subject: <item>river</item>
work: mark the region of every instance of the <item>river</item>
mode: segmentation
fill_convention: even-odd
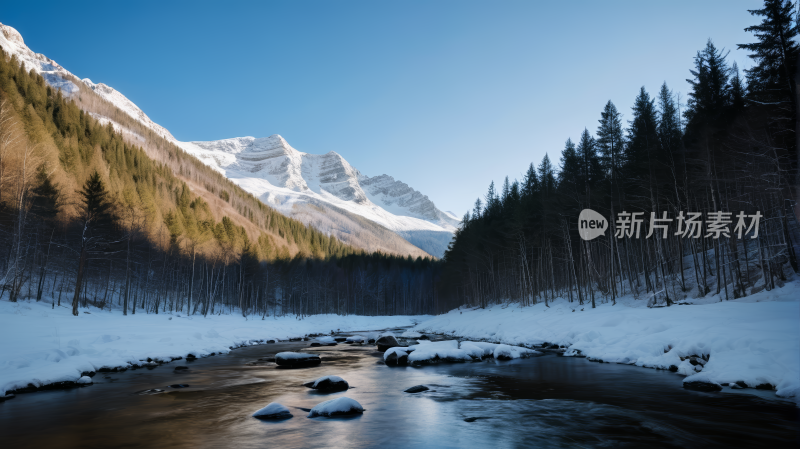
[[[374,346],[345,345],[308,349],[321,354],[321,366],[294,370],[276,369],[273,363],[257,361],[279,352],[307,347],[309,342],[289,342],[240,348],[228,354],[189,361],[181,360],[155,368],[96,374],[93,387],[19,394],[17,398],[0,403],[0,440],[3,448],[74,448],[145,447],[183,448],[436,447],[704,447],[800,447],[800,416],[794,403],[776,398],[773,392],[750,390],[703,393],[682,389],[682,376],[673,373],[624,365],[601,363],[551,354],[530,359],[435,365],[418,368],[385,366]],[[318,403],[343,394],[358,401],[366,410],[363,415],[340,419],[306,418],[306,411]],[[302,382],[329,374],[341,376],[351,384],[351,390],[324,396],[302,386]],[[291,408],[294,417],[285,421],[263,422],[249,415],[273,401]],[[403,393],[407,387],[424,383],[431,391],[415,394]],[[172,369],[180,364],[191,368],[180,374]],[[150,389],[163,389],[164,393],[142,394]],[[180,383],[190,387],[177,389],[167,386]]]

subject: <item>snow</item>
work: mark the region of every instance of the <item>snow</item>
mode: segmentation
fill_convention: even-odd
[[[319,416],[324,416],[328,417],[332,416],[350,414],[363,413],[364,409],[357,401],[346,397],[335,398],[321,403],[312,408],[307,417],[311,418]]]
[[[495,359],[503,359],[501,358],[513,359],[527,357],[537,354],[541,354],[537,351],[533,350],[516,346],[511,346],[503,344],[499,344],[494,350],[493,355]]]
[[[537,345],[545,343],[567,346],[566,356],[582,355],[608,362],[628,364],[644,367],[667,369],[674,365],[687,382],[700,381],[722,384],[741,380],[751,387],[766,383],[774,385],[778,396],[800,398],[800,280],[793,278],[782,287],[771,291],[763,291],[736,300],[720,301],[719,296],[700,298],[697,304],[657,308],[646,308],[647,300],[636,300],[629,296],[619,298],[616,305],[601,300],[596,309],[563,299],[553,300],[548,308],[542,303],[533,306],[501,305],[480,309],[455,310],[420,323],[412,329],[419,332],[452,335],[513,345]],[[468,353],[469,345],[495,352],[486,342],[463,342],[461,349]],[[705,356],[709,362],[694,367],[689,361],[688,356]],[[418,345],[408,359],[424,357],[419,351],[427,345]]]
[[[413,325],[420,317],[401,316],[383,317],[320,315],[298,319],[294,316],[260,319],[245,319],[239,314],[207,316],[186,316],[182,314],[140,314],[123,316],[119,310],[82,309],[78,317],[71,316],[71,309],[63,306],[52,309],[49,302],[0,302],[0,394],[32,384],[39,386],[64,381],[77,381],[83,372],[96,371],[103,367],[127,367],[132,364],[145,365],[148,358],[165,362],[191,353],[200,358],[211,353],[227,353],[233,348],[268,340],[285,340],[328,331],[333,328],[346,332],[368,329],[382,329]]]
[[[419,338],[423,335],[421,333],[413,331],[407,331],[400,335],[401,338],[407,338],[414,339]]]
[[[324,376],[314,380],[311,388],[317,388],[320,382],[322,382],[326,380],[328,380],[333,383],[340,383],[342,382],[347,383],[344,379],[338,376],[332,375],[328,375],[330,376]]]
[[[316,341],[322,344],[327,344],[336,343],[335,339],[333,337],[329,336],[322,336],[324,337],[320,337],[316,338]]]
[[[320,356],[317,354],[313,354],[293,352],[280,352],[275,355],[276,360],[303,360],[317,358]]]
[[[353,336],[347,337],[346,342],[358,343],[362,343],[365,342],[365,338],[364,337],[359,335],[357,335]]]
[[[395,354],[399,357],[406,355],[412,350],[407,347],[392,347],[384,352],[384,362],[388,359],[391,354]]]
[[[275,417],[291,417],[291,413],[289,409],[281,404],[273,402],[255,412],[252,416],[257,418],[264,417],[262,418]]]
[[[470,361],[474,359],[467,350],[459,348],[459,343],[455,340],[450,341],[430,342],[424,341],[417,345],[409,346],[408,350],[413,350],[408,357],[408,362],[411,364],[420,363],[442,359],[449,361]]]
[[[83,376],[77,380],[77,383],[82,385],[86,385],[94,383],[93,382],[92,378],[88,376]]]
[[[382,175],[371,178],[362,174],[348,163],[342,156],[334,152],[319,155],[300,152],[289,145],[284,138],[277,134],[265,138],[243,137],[204,142],[176,142],[188,153],[196,157],[272,207],[287,215],[300,219],[305,217],[296,206],[307,204],[332,207],[361,216],[390,230],[432,255],[441,257],[450,241],[459,221],[441,211],[424,195],[388,175]]]

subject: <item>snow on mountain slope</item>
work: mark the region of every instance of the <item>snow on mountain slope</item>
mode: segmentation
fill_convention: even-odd
[[[363,243],[362,239],[354,239],[352,235],[360,235],[368,240],[381,239],[384,245],[365,244],[366,249],[385,249],[407,254],[418,255],[417,249],[395,241],[389,242],[385,233],[374,226],[385,228],[431,255],[442,257],[460,220],[454,214],[439,210],[426,196],[388,175],[369,177],[362,174],[337,153],[332,152],[322,155],[303,153],[293,148],[278,134],[265,138],[242,137],[208,142],[181,142],[176,140],[168,130],[152,121],[142,110],[126,97],[106,84],[93,82],[85,77],[81,82],[101,97],[159,135],[171,141],[281,212],[315,226],[352,244]],[[40,73],[51,86],[60,88],[66,96],[78,93],[77,77],[46,56],[34,53],[24,43],[22,36],[12,27],[0,23],[0,46],[7,52],[17,57],[26,67]],[[103,123],[109,123],[135,140],[142,141],[144,137],[101,115],[91,114]],[[314,213],[333,214],[335,219],[320,220]],[[369,223],[356,219],[348,214],[363,217]],[[357,229],[344,226],[344,221]]]
[[[440,210],[424,195],[388,175],[369,177],[362,174],[337,153],[331,152],[321,155],[300,152],[292,147],[279,134],[264,138],[244,137],[205,142],[179,142],[183,149],[218,171],[267,204],[290,216],[297,216],[297,205],[311,202],[319,207],[332,206],[360,216],[387,228],[433,256],[441,257],[450,241],[458,220]]]
[[[32,69],[43,76],[47,83],[54,87],[59,88],[67,95],[76,94],[79,90],[78,86],[69,79],[73,75],[57,63],[44,55],[35,53],[26,46],[22,37],[17,30],[9,26],[0,23],[0,46],[8,53],[16,56],[19,61],[23,64],[28,71]]]

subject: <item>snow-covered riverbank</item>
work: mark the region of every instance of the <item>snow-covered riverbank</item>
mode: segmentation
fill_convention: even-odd
[[[684,382],[699,381],[721,384],[742,381],[751,387],[767,384],[774,386],[778,396],[800,398],[800,281],[794,280],[770,292],[763,291],[741,299],[720,302],[718,297],[708,297],[696,300],[694,304],[651,309],[646,307],[646,301],[625,297],[618,299],[617,304],[603,303],[592,309],[590,304],[581,305],[561,299],[553,301],[548,308],[542,303],[529,307],[514,305],[455,310],[420,323],[413,330],[518,345],[538,345],[545,342],[568,347],[566,355],[582,355],[607,362],[633,364],[645,367],[672,369],[687,376]],[[698,356],[693,363],[689,356]]]
[[[251,317],[247,320],[238,314],[203,317],[180,314],[140,314],[123,316],[119,310],[103,311],[94,308],[82,310],[78,317],[71,316],[71,308],[61,307],[52,308],[50,303],[40,303],[0,301],[0,397],[7,391],[26,387],[30,383],[37,387],[54,383],[78,381],[82,372],[96,371],[101,368],[127,367],[131,364],[141,365],[149,358],[156,360],[167,360],[192,354],[199,357],[212,353],[227,353],[231,348],[266,340],[287,340],[317,333],[375,330],[411,325],[428,317],[413,317],[403,316],[381,317],[323,315],[306,317],[300,320],[293,316],[260,319]]]

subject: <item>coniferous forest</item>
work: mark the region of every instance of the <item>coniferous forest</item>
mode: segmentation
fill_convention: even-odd
[[[629,293],[653,306],[672,305],[688,294],[720,293],[731,299],[773,288],[798,268],[798,143],[797,120],[798,20],[793,3],[785,0],[767,0],[762,9],[753,11],[752,42],[738,45],[749,52],[754,66],[742,72],[710,38],[686,71],[691,88],[684,98],[664,83],[657,92],[638,91],[628,121],[611,100],[599,108],[598,121],[567,139],[559,157],[530,164],[522,179],[493,184],[464,219],[442,261],[363,251],[280,214],[94,94],[79,81],[80,93],[67,97],[7,54],[0,55],[0,248],[0,299],[53,300],[53,307],[68,303],[77,315],[80,307],[121,307],[125,314],[177,311],[192,314],[240,313],[247,316],[330,313],[376,315],[438,313],[463,305],[482,306],[511,301],[532,304],[561,297],[593,306]],[[578,235],[578,214],[590,208],[606,217],[612,227],[604,238],[584,242]],[[618,214],[641,216],[641,237],[625,231],[616,239]],[[697,238],[674,232],[692,212],[707,222]],[[714,239],[707,220],[718,212],[731,212],[729,232]],[[735,230],[739,213],[749,218],[760,215],[758,234],[752,227],[737,237]],[[652,219],[671,218],[670,232],[646,238]],[[100,113],[136,133],[125,133],[94,118]]]
[[[610,100],[601,108],[596,125],[588,124],[577,136],[568,138],[557,161],[546,155],[538,164],[530,164],[522,180],[505,180],[501,186],[490,185],[486,197],[477,199],[473,210],[464,215],[462,225],[444,258],[441,288],[443,301],[453,307],[464,304],[480,307],[508,300],[530,305],[559,297],[594,307],[598,301],[611,301],[629,293],[653,306],[672,305],[688,294],[703,296],[711,292],[732,299],[775,287],[791,271],[798,272],[798,141],[797,118],[798,20],[793,3],[783,0],[766,0],[762,9],[749,11],[756,22],[745,31],[752,32],[753,42],[738,45],[749,52],[754,66],[743,73],[711,39],[696,54],[687,74],[691,89],[684,99],[665,84],[652,94],[642,87],[632,102],[630,120],[624,120],[618,107]],[[579,214],[583,209],[592,209],[607,217],[611,226],[605,237],[587,242],[578,237]],[[697,237],[679,232],[690,212],[699,213],[706,223]],[[709,232],[715,212],[730,212],[727,236]],[[761,215],[756,239],[755,227],[739,235],[735,231],[741,211],[747,216]],[[640,235],[625,228],[620,238],[619,214],[642,218]],[[659,225],[671,225],[664,239]],[[646,239],[652,220],[656,234]]]
[[[433,260],[362,251],[277,212],[98,97],[76,79],[81,91],[77,98],[66,98],[33,71],[27,72],[15,58],[0,54],[0,245],[4,250],[0,265],[0,298],[11,301],[52,299],[53,307],[70,304],[76,316],[80,307],[120,307],[124,314],[174,312],[197,314],[241,313],[246,316],[329,313],[374,315],[432,313],[436,306],[435,278],[440,263]],[[133,139],[93,118],[99,112],[136,133]]]

